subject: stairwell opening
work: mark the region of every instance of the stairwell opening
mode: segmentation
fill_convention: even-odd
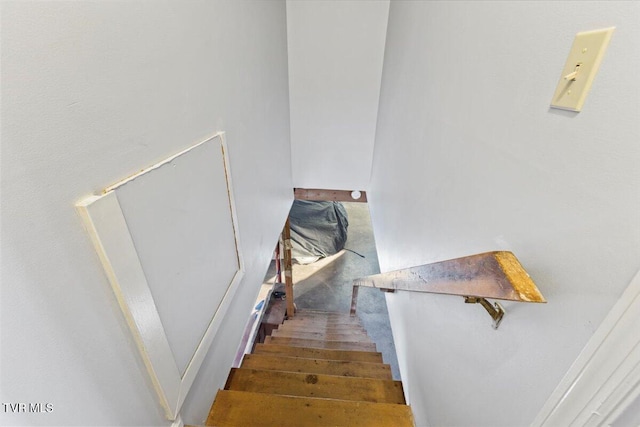
[[[301,310],[307,309],[349,313],[353,279],[379,273],[379,267],[377,253],[369,208],[367,202],[340,202],[346,211],[348,220],[347,238],[343,249],[334,254],[308,264],[293,263],[292,271],[295,307]],[[359,295],[358,310],[357,314],[381,353],[386,363],[391,365],[393,378],[399,380],[400,376],[384,294],[377,289],[362,289]],[[266,273],[262,287],[257,299],[253,315],[260,324],[255,325],[257,342],[261,342],[275,326],[264,323],[266,319],[258,319],[264,306],[274,303],[273,291],[279,292],[284,290],[284,286],[278,284],[277,263],[274,256]],[[281,281],[284,282],[284,263],[281,264]],[[236,362],[241,360],[240,354]]]

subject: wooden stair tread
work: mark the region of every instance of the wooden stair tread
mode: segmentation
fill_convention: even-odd
[[[329,328],[333,328],[354,326],[358,326],[362,327],[362,323],[358,320],[320,320],[310,319],[294,318],[285,320],[284,325],[288,324],[292,326],[305,327],[312,326],[310,327]]]
[[[295,315],[302,315],[322,317],[356,317],[351,315],[349,312],[333,312],[321,311],[305,309],[299,309],[295,311]]]
[[[351,322],[358,323],[360,322],[360,318],[356,316],[351,316],[347,314],[343,315],[335,316],[320,316],[315,314],[301,313],[297,313],[292,316],[286,320],[302,320],[320,322]]]
[[[309,339],[303,339],[287,337],[269,336],[265,338],[265,343],[269,343],[278,344],[301,347],[305,347],[325,349],[353,350],[368,351],[376,351],[376,347],[374,343],[345,342],[341,341],[328,341]]]
[[[337,328],[311,327],[288,327],[284,326],[273,330],[277,330],[281,332],[292,333],[315,333],[328,334],[330,335],[335,334],[368,335],[364,329],[354,328]]]
[[[367,333],[364,329],[354,328],[336,328],[328,327],[330,328],[320,327],[292,327],[282,326],[275,329],[281,332],[296,333],[313,333],[336,334],[356,334],[367,335]]]
[[[297,397],[228,390],[220,390],[217,395],[207,419],[206,425],[222,427],[269,426],[277,426],[290,425],[299,427],[318,426],[347,426],[351,427],[370,426],[386,426],[401,427],[414,425],[410,408],[405,405],[382,403],[358,402],[332,399]]]
[[[225,386],[225,390],[232,390],[309,397],[317,397],[370,402],[405,404],[402,385],[399,381],[317,374],[267,370],[260,370],[240,368],[232,369]]]
[[[365,342],[372,343],[371,339],[365,333],[346,333],[330,334],[318,332],[307,332],[280,330],[273,330],[272,336],[297,338],[306,339],[311,339],[329,341],[361,342]]]
[[[326,315],[322,315],[317,313],[305,312],[297,312],[289,319],[297,319],[304,318],[308,319],[325,320],[345,320],[360,321],[359,317],[355,316],[356,315],[352,316],[348,313],[343,313]]]
[[[206,425],[219,427],[272,426],[290,425],[295,426],[391,426],[395,427],[414,426],[413,416],[410,407],[405,404],[401,381],[393,381],[390,366],[382,362],[382,356],[371,341],[359,318],[351,316],[347,313],[338,313],[303,310],[277,327],[263,343],[255,345],[253,354],[245,355],[240,367],[231,369],[224,390],[219,390],[211,408]]]
[[[352,331],[355,332],[362,332],[367,333],[366,329],[360,325],[321,325],[313,324],[305,325],[288,322],[284,322],[284,324],[278,326],[278,330],[295,331],[322,332],[331,332],[335,333],[348,332]]]
[[[382,379],[392,380],[392,376],[390,366],[386,364],[338,360],[316,359],[312,359],[266,354],[246,354],[241,364],[241,368],[295,372],[300,372],[312,374],[320,374]]]
[[[288,355],[294,357],[336,360],[344,360],[359,361],[375,363],[383,363],[382,354],[378,352],[371,352],[352,350],[346,350],[324,349],[304,347],[297,347],[275,344],[266,344],[256,344],[253,353],[258,354],[273,354]]]

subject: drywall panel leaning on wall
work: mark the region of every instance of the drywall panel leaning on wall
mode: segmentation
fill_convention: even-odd
[[[227,155],[223,132],[214,136],[137,173],[105,189],[102,194],[87,197],[77,205],[138,347],[167,418],[175,419],[199,368],[210,346],[244,272]]]

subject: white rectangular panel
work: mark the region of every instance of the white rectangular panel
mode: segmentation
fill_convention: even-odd
[[[238,263],[231,212],[227,194],[227,186],[220,144],[209,141],[114,189],[123,213],[179,370],[183,374],[210,322],[214,313],[239,267]]]
[[[89,197],[78,204],[118,300],[131,328],[150,376],[169,419],[175,419],[232,298],[243,273],[243,264],[240,250],[232,187],[224,143],[223,134],[218,134],[105,189],[103,195]]]

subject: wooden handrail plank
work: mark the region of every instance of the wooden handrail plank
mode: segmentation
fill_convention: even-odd
[[[542,303],[546,301],[528,274],[513,254],[506,251],[495,251],[399,270],[365,277],[353,280],[354,292],[359,285],[387,290],[397,290],[468,296],[506,300]]]

